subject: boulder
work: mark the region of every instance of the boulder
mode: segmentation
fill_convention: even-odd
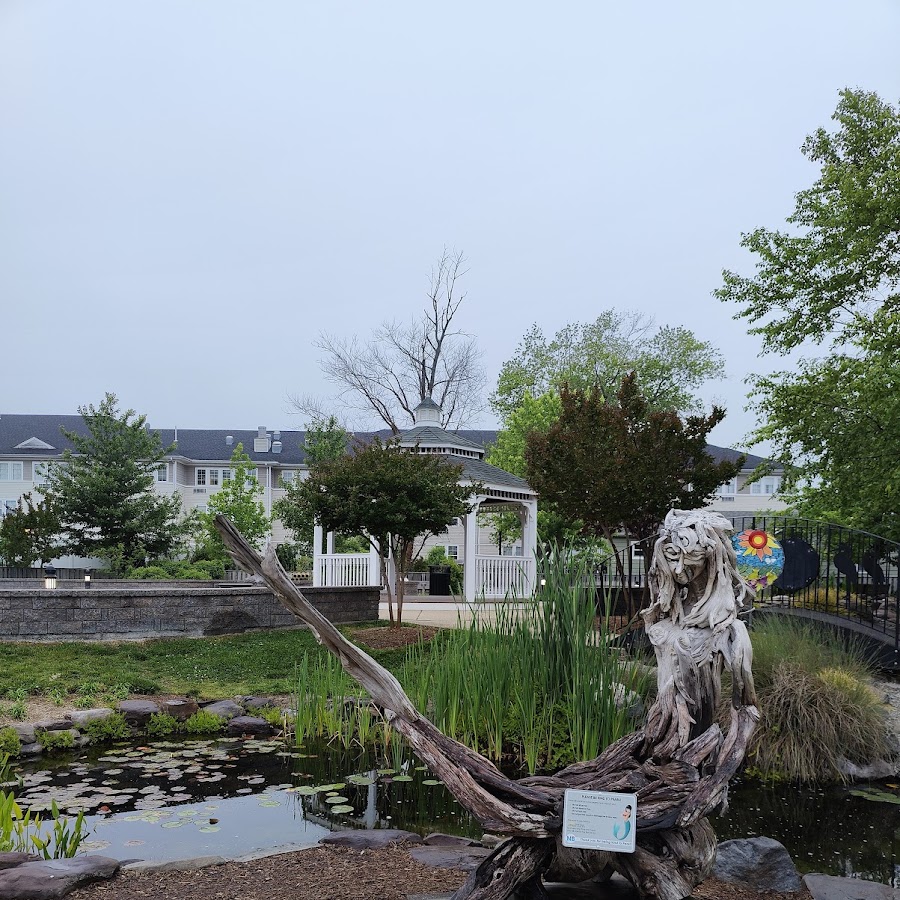
[[[20,755],[23,757],[39,756],[43,751],[42,745],[34,740],[32,743],[24,744],[20,747]]]
[[[248,696],[241,698],[245,708],[249,710],[274,707],[275,703],[272,698],[259,696]]]
[[[803,877],[803,881],[812,896],[813,900],[900,900],[900,891],[882,883],[864,880],[859,878],[847,878],[818,874],[808,874]]]
[[[174,698],[161,702],[161,711],[175,718],[178,722],[183,722],[199,711],[199,706],[195,700],[186,698]]]
[[[56,731],[67,730],[71,728],[72,724],[71,720],[65,716],[59,716],[61,717],[42,720],[32,724],[35,731]]]
[[[148,723],[151,716],[160,712],[160,707],[155,702],[144,700],[126,700],[120,702],[117,706],[117,710],[123,715],[127,723],[133,727],[144,728]]]
[[[28,862],[0,871],[0,897],[16,900],[40,900],[62,897],[78,887],[95,881],[108,879],[114,876],[120,867],[119,861],[108,857],[93,855],[85,855],[68,859]]]
[[[243,715],[244,712],[243,707],[231,700],[222,700],[202,706],[204,710],[210,713],[217,715],[226,720]]]
[[[21,744],[33,744],[36,740],[36,735],[35,726],[32,724],[12,724],[11,726],[18,736]]]
[[[112,715],[114,711],[110,708],[95,708],[84,710],[76,710],[66,713],[66,718],[70,724],[69,727],[74,727],[79,728],[85,726],[88,722],[103,720]]]
[[[475,870],[486,857],[493,851],[480,847],[421,846],[410,849],[410,856],[417,861],[429,867],[455,869],[469,872]]]
[[[801,879],[786,849],[779,841],[766,837],[730,840],[719,843],[712,875],[722,881],[739,883],[753,888],[759,891],[770,890],[781,892],[797,891],[802,889]]]
[[[23,852],[4,852],[0,854],[0,870],[12,868],[26,862],[38,861],[42,858],[34,854]]]
[[[250,736],[257,737],[268,737],[272,735],[274,731],[273,726],[264,719],[245,715],[246,716],[237,716],[233,718],[227,723],[225,732],[227,736],[232,737]]]
[[[359,830],[334,832],[324,837],[320,843],[328,845],[346,847],[357,850],[380,849],[392,844],[422,844],[422,839],[418,834],[398,829],[377,829],[373,830]]]
[[[431,833],[424,838],[424,844],[430,846],[459,847],[466,847],[481,846],[477,840],[469,838],[441,833]]]

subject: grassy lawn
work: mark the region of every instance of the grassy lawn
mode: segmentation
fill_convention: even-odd
[[[93,644],[72,642],[48,644],[0,643],[0,700],[10,692],[23,689],[30,694],[86,693],[99,695],[116,686],[127,686],[134,693],[169,693],[216,699],[242,694],[289,694],[295,689],[295,667],[304,654],[327,655],[307,629],[206,638],[180,638],[135,642]],[[405,650],[368,651],[391,671],[396,671],[405,657]],[[349,636],[354,627],[341,629]]]

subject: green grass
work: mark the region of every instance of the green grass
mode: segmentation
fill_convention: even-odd
[[[133,693],[172,693],[215,699],[242,694],[290,694],[296,690],[296,666],[304,654],[324,658],[327,654],[306,629],[219,637],[163,639],[141,642],[89,644],[72,642],[47,644],[17,643],[0,643],[0,667],[3,688],[50,696],[52,692],[100,695],[124,683],[129,684]],[[395,672],[406,658],[403,651],[372,651],[373,656]]]

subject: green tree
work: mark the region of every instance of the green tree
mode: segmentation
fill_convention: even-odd
[[[177,521],[181,507],[179,496],[162,497],[153,492],[154,473],[164,461],[166,452],[157,433],[146,428],[146,417],[131,410],[120,412],[116,396],[108,392],[98,407],[89,405],[78,408],[87,428],[87,434],[61,429],[75,449],[65,451],[61,462],[49,464],[43,495],[59,516],[62,529],[62,550],[66,552],[106,559],[116,569],[142,564],[145,556],[156,557],[167,554],[181,539],[181,531]]]
[[[26,494],[21,498],[18,509],[6,514],[0,523],[0,557],[7,565],[29,567],[36,561],[42,564],[48,562],[59,553],[60,520],[52,506],[45,500],[36,503],[30,494]]]
[[[309,467],[338,459],[346,454],[351,434],[332,416],[313,418],[306,428],[302,448],[305,454],[305,462]],[[284,483],[285,495],[274,504],[273,512],[292,533],[300,547],[302,555],[312,555],[314,520],[314,513],[303,505],[304,493],[299,490],[302,482],[297,479]]]
[[[594,390],[607,402],[614,403],[623,379],[630,372],[636,373],[649,405],[656,410],[696,411],[701,405],[694,392],[707,380],[724,377],[724,357],[711,344],[698,340],[690,330],[679,327],[664,327],[654,330],[653,320],[640,314],[606,310],[594,322],[569,324],[548,340],[537,324],[533,325],[518,346],[512,358],[503,364],[491,404],[505,426],[526,397],[537,398],[547,393],[557,394],[564,383],[574,390]]]
[[[812,186],[797,193],[786,231],[759,228],[742,236],[741,245],[755,256],[756,272],[750,277],[727,271],[717,297],[740,307],[736,317],[748,321],[751,333],[762,336],[764,353],[800,356],[792,368],[748,379],[760,424],[748,440],[772,442],[771,458],[785,467],[785,491],[804,514],[835,519],[900,541],[900,458],[896,452],[900,442],[900,185],[900,111],[869,91],[843,90],[834,115],[835,130],[819,129],[803,143],[802,153],[820,169]]]
[[[219,513],[230,519],[250,544],[259,549],[271,530],[271,519],[266,514],[262,499],[263,491],[256,476],[256,468],[240,442],[234,447],[230,460],[230,477],[224,477],[220,490],[210,497],[207,512],[202,514],[201,519],[206,530],[206,542],[212,556],[226,558],[228,554],[214,525],[214,517]]]
[[[639,389],[634,373],[625,376],[615,403],[609,403],[599,390],[582,391],[563,388],[560,397],[562,413],[547,432],[531,432],[525,453],[529,483],[569,521],[580,521],[582,530],[592,536],[605,538],[613,547],[613,535],[623,530],[629,543],[639,543],[649,560],[658,528],[670,507],[690,509],[702,506],[721,485],[737,475],[744,461],[715,462],[706,449],[708,432],[724,418],[724,410],[714,407],[709,415],[690,415],[684,418],[672,411],[654,410]],[[633,611],[621,550],[615,557],[616,567]]]
[[[396,442],[383,443],[376,437],[370,444],[357,446],[354,452],[333,460],[314,464],[307,479],[297,485],[294,495],[305,510],[327,530],[348,534],[364,534],[380,552],[382,575],[388,594],[389,615],[392,626],[399,627],[402,620],[406,573],[425,539],[444,530],[455,518],[466,515],[470,509],[469,497],[481,487],[477,484],[459,484],[462,467],[449,464],[438,457],[403,448]],[[386,550],[393,556],[396,578],[393,585],[388,576]]]

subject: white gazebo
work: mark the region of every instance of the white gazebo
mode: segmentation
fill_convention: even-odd
[[[484,460],[485,452],[481,445],[440,427],[441,409],[431,398],[425,398],[415,410],[415,426],[401,434],[401,444],[419,453],[438,454],[452,464],[462,465],[461,484],[480,485],[480,490],[471,494],[472,511],[463,519],[464,537],[462,561],[464,568],[464,600],[469,601],[529,596],[534,589],[537,539],[537,496],[524,479],[491,465]],[[348,586],[381,584],[378,550],[373,550],[367,554],[335,554],[333,535],[326,535],[324,554],[322,528],[316,525],[314,539],[313,577],[315,586]],[[478,554],[478,514],[494,512],[515,512],[523,525],[523,556],[511,556]]]

